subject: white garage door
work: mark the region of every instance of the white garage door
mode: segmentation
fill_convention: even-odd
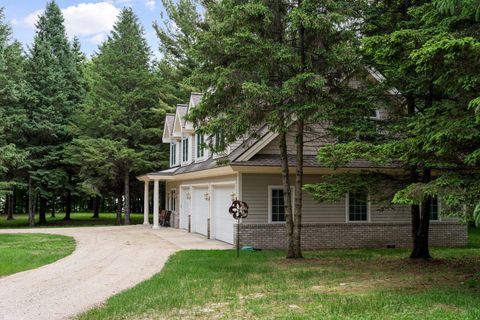
[[[188,230],[188,217],[190,213],[190,207],[191,199],[189,199],[190,192],[190,188],[188,187],[183,187],[181,190],[181,204],[179,220],[179,227],[182,229]]]
[[[213,186],[213,220],[214,238],[229,243],[233,244],[233,234],[234,220],[229,213],[229,208],[232,202],[231,195],[234,191],[234,185],[224,185],[220,186]]]
[[[193,200],[191,213],[192,217],[192,231],[203,235],[207,235],[208,227],[207,228],[208,222],[208,202],[205,198],[205,193],[208,193],[208,187],[194,187],[193,190],[192,200]]]

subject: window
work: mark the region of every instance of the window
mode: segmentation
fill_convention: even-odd
[[[271,221],[274,222],[281,222],[285,221],[284,193],[283,189],[271,189]]]
[[[170,192],[170,206],[169,206],[171,211],[175,211],[176,209],[176,189],[171,189]]]
[[[189,153],[189,138],[187,137],[182,140],[182,162],[188,162],[190,158]]]
[[[170,166],[175,166],[177,164],[176,157],[176,143],[174,142],[173,141],[170,145]]]
[[[439,202],[437,197],[432,197],[429,202],[430,208],[430,220],[436,221],[439,220]]]
[[[285,214],[284,197],[284,192],[282,186],[269,186],[269,222],[285,222],[286,220]],[[291,196],[293,202],[294,196],[294,190],[295,189],[291,188]]]
[[[379,119],[379,113],[378,109],[372,109],[370,112],[370,118],[373,119]]]
[[[368,221],[368,197],[367,193],[361,192],[354,193],[349,193],[347,199],[348,221],[352,222],[359,221]]]
[[[201,159],[205,157],[205,151],[204,140],[204,136],[201,134],[197,134],[196,137],[196,148],[197,146],[196,157],[197,159]]]
[[[215,134],[215,142],[214,146],[216,151],[224,151],[225,149],[225,145],[224,136],[222,133],[219,133]]]

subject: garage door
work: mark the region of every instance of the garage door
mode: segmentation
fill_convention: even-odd
[[[193,187],[192,204],[192,231],[203,235],[207,235],[208,213],[208,202],[205,198],[205,193],[208,193],[208,187]]]
[[[181,190],[181,204],[179,220],[179,227],[182,229],[188,230],[188,217],[190,213],[190,209],[191,199],[189,199],[190,193],[190,188],[188,187],[183,187]]]
[[[215,239],[223,241],[229,243],[233,244],[233,234],[234,220],[229,213],[229,208],[232,202],[231,195],[234,191],[234,185],[227,185],[223,186],[213,186],[213,223],[214,235]]]

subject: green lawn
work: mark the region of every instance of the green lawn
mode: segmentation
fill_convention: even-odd
[[[36,234],[0,234],[0,277],[14,273],[39,267],[43,265],[51,263],[72,253],[75,248],[75,240],[71,237],[58,235]]]
[[[302,319],[480,319],[480,229],[472,229],[470,247],[455,249],[431,249],[435,260],[428,262],[407,260],[408,250],[395,249],[326,250],[306,253],[306,260],[296,261],[283,259],[283,252],[274,251],[254,252],[243,252],[238,260],[234,251],[183,251],[176,254],[168,261],[162,272],[147,281],[108,300],[106,304],[81,315],[80,319]]]
[[[52,227],[85,226],[96,226],[115,225],[116,213],[100,213],[100,219],[92,219],[92,213],[71,213],[71,221],[64,221],[65,213],[58,213],[55,218],[51,218],[50,215],[47,215],[47,225],[37,225],[43,227]],[[28,227],[28,215],[23,214],[14,216],[15,220],[6,220],[5,216],[0,216],[0,228],[21,228]],[[143,223],[143,213],[135,213],[131,215],[131,224],[139,224]],[[38,223],[38,214],[36,217]]]

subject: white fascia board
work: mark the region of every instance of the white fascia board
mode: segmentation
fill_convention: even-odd
[[[258,140],[243,153],[238,157],[234,160],[237,161],[247,161],[249,160],[260,151],[276,138],[279,134],[274,132],[269,131],[271,132],[266,133],[263,137]]]

